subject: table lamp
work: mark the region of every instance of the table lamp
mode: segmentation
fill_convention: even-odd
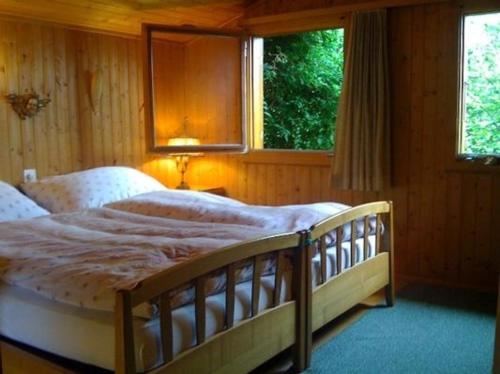
[[[183,152],[181,153],[170,153],[171,156],[175,157],[177,170],[181,173],[181,180],[180,184],[175,188],[179,189],[191,189],[185,180],[185,174],[187,170],[190,156],[197,156],[201,154],[197,152]],[[179,136],[181,137],[169,138],[167,145],[170,146],[193,146],[200,145],[199,139],[191,137],[185,136]]]

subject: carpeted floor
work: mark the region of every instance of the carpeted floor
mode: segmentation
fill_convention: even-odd
[[[495,328],[496,299],[494,295],[477,293],[477,292],[418,285],[409,285],[399,294],[395,307],[391,308],[381,307],[370,310],[362,318],[336,337],[313,352],[311,367],[307,373],[439,373],[491,373]]]

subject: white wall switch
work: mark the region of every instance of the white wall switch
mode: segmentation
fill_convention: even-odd
[[[24,181],[25,183],[32,182],[36,182],[37,180],[37,173],[36,169],[25,169],[24,172]]]

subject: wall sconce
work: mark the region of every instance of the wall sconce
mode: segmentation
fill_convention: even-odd
[[[10,103],[14,111],[17,113],[21,120],[33,117],[43,109],[51,100],[49,97],[45,98],[40,98],[40,96],[34,92],[20,95],[15,94],[11,94],[6,96],[7,101]]]
[[[191,189],[185,180],[185,174],[188,168],[189,158],[191,156],[200,156],[202,153],[188,152],[183,152],[181,153],[170,153],[171,156],[175,157],[177,170],[181,173],[181,180],[180,184],[175,189]],[[174,138],[169,138],[167,146],[193,146],[200,145],[199,139],[185,136],[182,136]]]

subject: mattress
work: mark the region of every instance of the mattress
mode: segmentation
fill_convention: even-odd
[[[103,368],[113,370],[115,363],[114,348],[115,344],[114,317],[113,313],[80,308],[67,304],[56,302],[41,296],[29,290],[0,283],[0,334],[11,339],[60,356]],[[143,371],[153,368],[162,362],[158,318],[147,320],[136,317],[134,321],[134,332],[136,351],[137,371]],[[174,353],[179,353],[195,344],[196,328],[193,303],[174,310],[172,314],[173,326],[173,345]],[[206,336],[209,337],[222,330],[224,325],[225,293],[220,293],[206,298]],[[234,318],[235,324],[251,316],[251,281],[236,285]],[[261,311],[271,306],[274,286],[274,276],[262,277],[259,310]],[[289,297],[291,279],[286,273],[282,287],[282,302]]]
[[[29,290],[0,283],[0,334],[11,339],[57,355],[106,369],[113,370],[115,362],[114,348],[115,342],[114,315],[109,312],[86,309],[54,301],[41,296]],[[134,329],[137,369],[141,371],[153,368],[162,362],[160,341],[159,320],[154,318],[149,320],[136,317],[134,321]],[[173,310],[173,348],[175,354],[195,345],[196,328],[193,303]],[[223,330],[225,310],[225,292],[206,297],[206,336],[209,337]],[[236,285],[235,310],[235,324],[250,317],[251,303],[251,281]],[[271,307],[274,285],[274,275],[262,277],[259,307],[260,311]],[[327,277],[333,277],[337,273],[335,247],[327,249]],[[312,285],[318,285],[320,277],[320,257],[317,253],[312,260]],[[290,299],[291,273],[284,273],[281,302]],[[350,267],[350,242],[345,242],[342,247],[342,269]],[[363,260],[363,238],[356,241],[356,262]],[[369,239],[369,257],[373,254],[375,239],[372,235]]]

